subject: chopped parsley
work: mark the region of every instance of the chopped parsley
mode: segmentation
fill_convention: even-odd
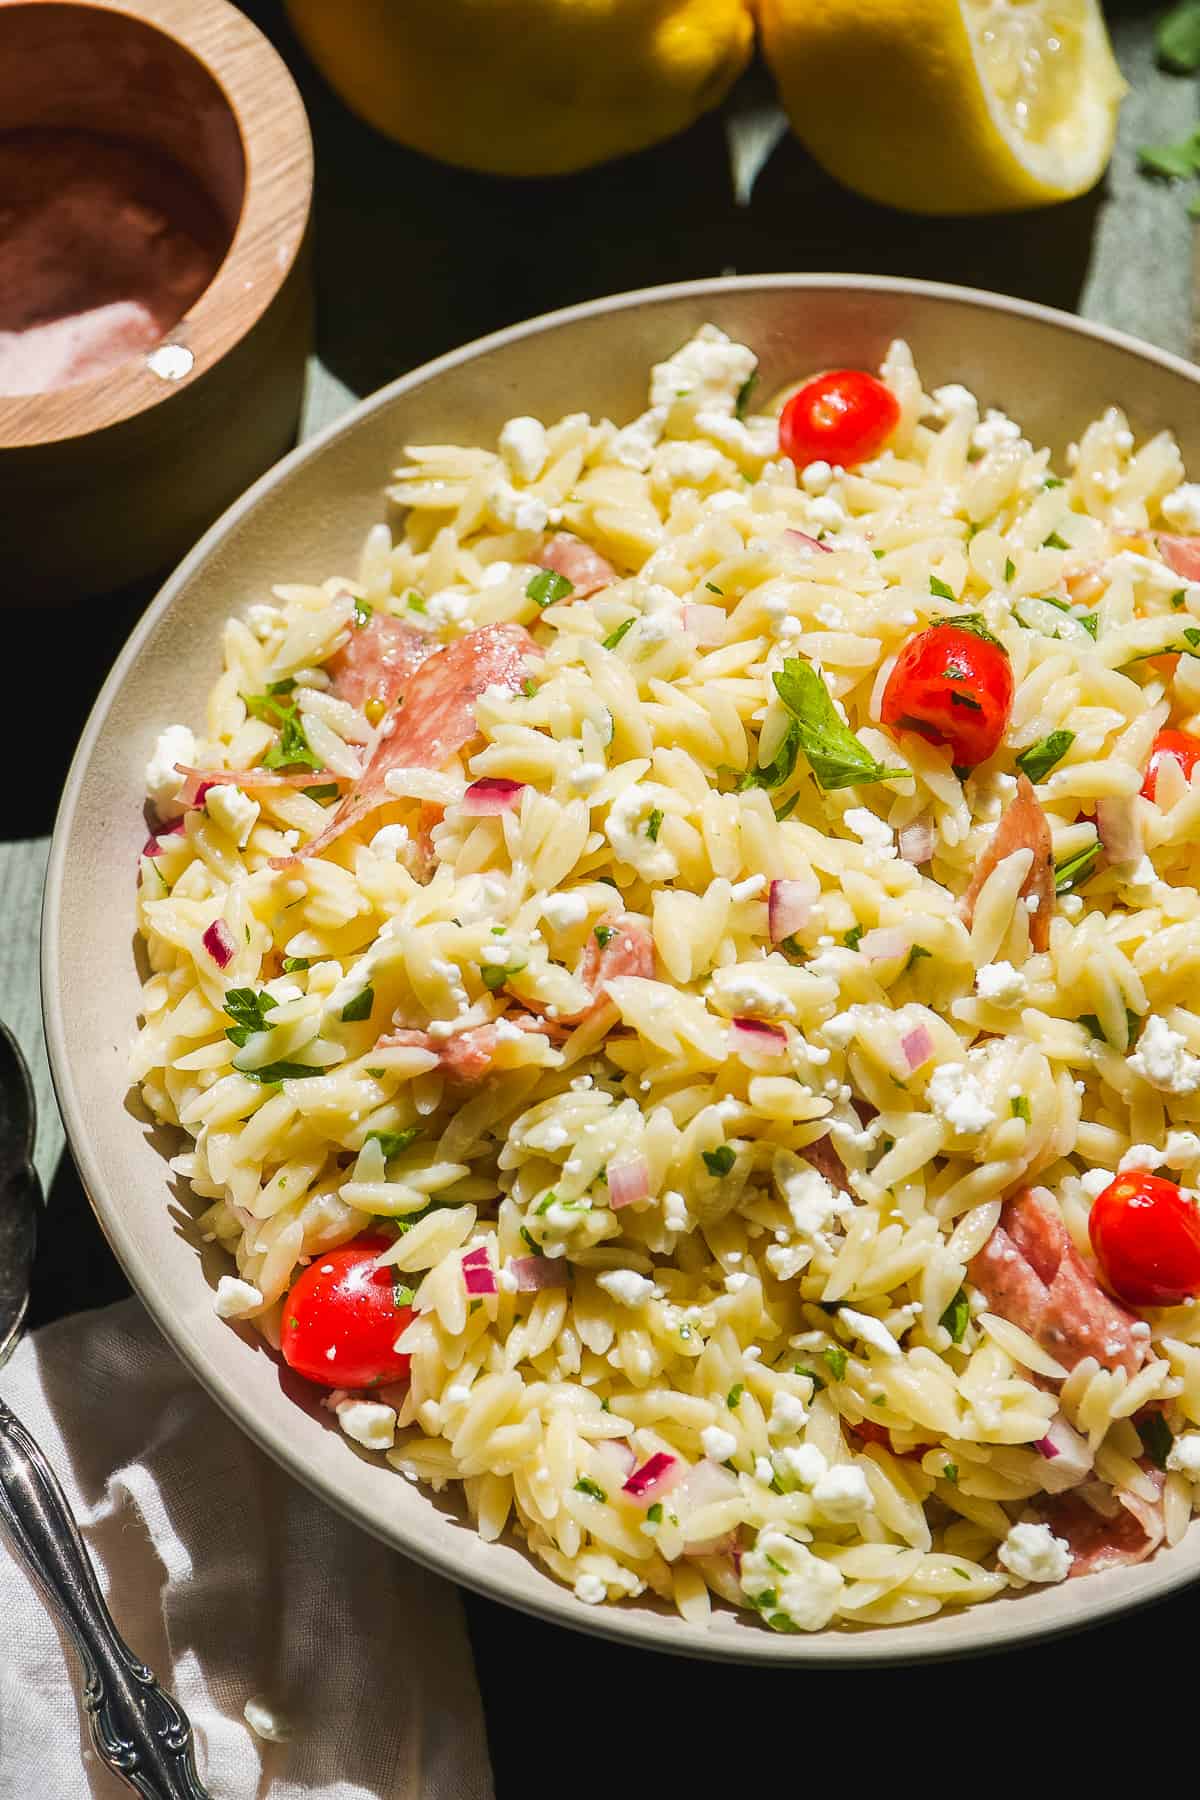
[[[234,1022],[225,1032],[226,1037],[237,1047],[244,1047],[251,1035],[273,1028],[273,1023],[265,1015],[279,1003],[266,991],[260,994],[247,987],[226,990],[223,1010]]]
[[[1065,755],[1074,742],[1075,734],[1070,730],[1056,729],[1030,746],[1016,757],[1016,764],[1033,784],[1041,782]]]
[[[931,574],[929,578],[929,588],[932,596],[954,602],[958,599],[952,589],[943,581]]]
[[[244,1077],[262,1085],[273,1085],[288,1080],[322,1076],[328,1072],[326,1068],[287,1061],[281,1061],[253,1069],[240,1068],[235,1061],[234,1066]]]
[[[565,597],[574,591],[574,584],[564,576],[554,570],[544,569],[531,578],[525,589],[526,596],[534,601],[537,606],[543,609]]]
[[[717,772],[736,776],[736,792],[744,792],[754,788],[772,790],[784,784],[793,773],[798,752],[801,746],[801,730],[796,720],[792,719],[774,757],[766,764],[756,764],[742,773],[723,764]]]
[[[544,1251],[542,1247],[531,1235],[525,1226],[520,1227],[520,1236],[532,1253],[539,1256],[544,1256]]]
[[[1157,54],[1161,62],[1174,73],[1191,74],[1200,69],[1200,0],[1180,0],[1157,24],[1155,39]]]
[[[824,1349],[823,1355],[835,1381],[840,1381],[844,1379],[848,1361],[848,1356],[845,1350],[836,1346]]]
[[[1043,542],[1043,547],[1052,548],[1063,551],[1069,550],[1072,546],[1056,532],[1051,532]]]
[[[848,949],[856,950],[864,934],[865,929],[861,924],[857,924],[844,934],[843,943]]]
[[[910,949],[904,968],[904,972],[910,971],[919,959],[931,957],[931,951],[921,944],[914,943]]]
[[[1007,657],[1008,652],[1000,641],[987,626],[981,614],[974,612],[957,615],[942,615],[933,622],[937,625],[951,626],[964,631],[997,648]]]
[[[575,1484],[575,1491],[580,1492],[592,1500],[602,1503],[607,1501],[607,1493],[590,1477],[584,1476],[579,1478]]]
[[[1181,589],[1174,592],[1170,597],[1169,604],[1173,610],[1179,610],[1186,604],[1186,589]]]
[[[397,1309],[411,1306],[415,1297],[415,1290],[412,1286],[402,1282],[398,1275],[393,1277],[393,1301]]]
[[[795,809],[800,799],[799,791],[797,791],[778,807],[774,809],[776,819],[779,823],[787,820]]]
[[[617,933],[617,928],[606,925],[598,925],[594,930],[593,935],[599,947],[603,950]]]
[[[408,609],[422,615],[426,613],[427,608],[425,598],[415,590],[410,590],[406,597],[406,605]]]
[[[374,988],[368,984],[355,995],[343,1006],[340,1016],[342,1021],[350,1023],[364,1021],[370,1017],[374,1003]]]
[[[1031,1123],[1031,1110],[1030,1103],[1027,1097],[1023,1095],[1016,1095],[1010,1101],[1011,1115],[1015,1118],[1021,1118],[1026,1124]]]
[[[744,1384],[738,1383],[730,1389],[726,1397],[726,1405],[729,1410],[736,1410],[739,1406],[744,1389]]]
[[[706,581],[704,585],[707,590],[724,598],[724,590],[712,582]]]
[[[356,629],[362,629],[367,625],[373,614],[373,606],[365,600],[360,598],[355,598],[353,604],[354,625]]]
[[[1015,565],[1011,558],[1006,558],[1004,569],[1004,578],[1006,582],[1011,582],[1015,574]]]
[[[655,1524],[661,1524],[663,1517],[663,1506],[661,1502],[654,1502],[647,1510],[646,1518],[648,1522]]]
[[[736,1159],[735,1150],[728,1144],[723,1144],[712,1150],[702,1152],[702,1160],[711,1174],[716,1177],[725,1177],[733,1167]]]
[[[959,1473],[957,1465],[952,1462],[947,1462],[943,1465],[942,1472],[943,1478],[952,1484],[957,1486]]]
[[[938,1322],[949,1334],[953,1343],[957,1345],[962,1343],[970,1318],[970,1307],[968,1298],[964,1289],[960,1287]]]
[[[1133,1421],[1147,1458],[1160,1470],[1165,1470],[1168,1455],[1175,1440],[1162,1413],[1152,1409],[1139,1418]]]
[[[1165,144],[1140,146],[1137,153],[1139,169],[1144,173],[1170,180],[1187,180],[1200,170],[1200,130],[1194,130],[1186,138]]]
[[[1062,479],[1052,475],[1047,475],[1043,482],[1043,489],[1047,491],[1060,488],[1065,485]]]
[[[792,1372],[797,1375],[804,1376],[812,1382],[815,1392],[822,1391],[826,1385],[825,1381],[811,1369],[800,1363],[793,1364]]]
[[[311,959],[304,957],[285,957],[282,962],[282,971],[288,973],[301,972],[307,970],[311,967]]]
[[[322,760],[312,751],[299,716],[299,709],[293,701],[284,705],[274,700],[264,700],[263,704],[274,712],[275,718],[269,718],[265,711],[257,714],[269,723],[278,723],[279,740],[262,759],[262,767],[269,769],[298,766],[319,770],[323,767]]]
[[[1072,891],[1090,878],[1101,855],[1102,847],[1098,840],[1055,866],[1055,893],[1061,895]]]
[[[497,992],[510,977],[521,972],[526,966],[525,960],[521,960],[507,965],[486,964],[481,967],[481,977],[484,987],[491,992]]]
[[[522,682],[522,692],[526,698],[531,698],[538,692],[538,686],[535,680],[531,677],[526,677]]]
[[[1080,626],[1095,640],[1098,633],[1098,613],[1080,615],[1073,615]]]
[[[664,819],[664,815],[661,809],[655,808],[650,813],[645,827],[646,835],[652,842],[656,842]]]
[[[1087,1014],[1079,1016],[1076,1022],[1084,1026],[1093,1038],[1101,1042],[1108,1041],[1099,1019],[1096,1015]],[[1141,1028],[1142,1021],[1140,1016],[1127,1007],[1125,1011],[1128,1040],[1130,1044],[1135,1043]]]
[[[818,785],[824,791],[906,775],[907,770],[883,767],[870,753],[839,716],[824,681],[811,664],[798,658],[787,658],[781,670],[774,673],[773,680],[777,692],[798,723],[800,748],[806,756]]]
[[[319,784],[306,787],[302,790],[304,795],[314,800],[320,801],[337,797],[339,793],[339,785],[335,782],[324,784]]]
[[[636,614],[625,620],[608,636],[602,642],[602,647],[607,650],[615,650],[625,636],[637,621]]]
[[[415,1124],[397,1131],[374,1130],[368,1133],[364,1142],[378,1141],[385,1161],[389,1161],[398,1156],[423,1134],[424,1128],[421,1124]]]

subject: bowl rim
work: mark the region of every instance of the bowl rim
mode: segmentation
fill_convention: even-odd
[[[266,472],[208,529],[163,585],[125,642],[94,702],[68,770],[54,826],[43,895],[40,948],[42,1010],[51,1077],[72,1157],[98,1223],[136,1294],[171,1347],[214,1400],[269,1457],[326,1503],[379,1540],[449,1581],[544,1621],[636,1648],[715,1661],[769,1666],[870,1667],[971,1657],[1065,1636],[1164,1598],[1200,1577],[1200,1570],[1150,1563],[1139,1565],[1137,1587],[1111,1586],[1068,1616],[1020,1620],[1020,1596],[969,1611],[973,1631],[968,1643],[937,1644],[899,1626],[875,1634],[830,1631],[782,1637],[758,1630],[732,1634],[689,1627],[680,1619],[680,1642],[663,1642],[659,1622],[635,1608],[580,1606],[569,1589],[546,1574],[544,1591],[526,1592],[500,1570],[482,1570],[403,1527],[392,1529],[305,1462],[300,1451],[261,1428],[242,1406],[235,1383],[205,1361],[155,1289],[142,1281],[131,1233],[106,1187],[103,1170],[88,1138],[72,1065],[59,959],[61,906],[72,827],[88,762],[127,672],[182,588],[234,524],[303,463],[407,391],[494,349],[572,322],[678,299],[707,299],[749,290],[807,291],[835,290],[928,298],[1014,315],[1098,341],[1153,363],[1200,389],[1200,367],[1129,334],[1032,301],[959,285],[890,276],[815,272],[720,277],[628,290],[536,316],[463,344],[391,381],[306,439]]]

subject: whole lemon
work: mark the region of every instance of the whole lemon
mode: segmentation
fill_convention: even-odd
[[[927,213],[984,212],[1048,204],[1082,193],[1096,183],[1110,159],[1123,84],[1096,0],[757,0],[762,45],[794,130],[825,168],[851,189],[898,208]]]
[[[754,33],[749,0],[287,0],[289,16],[305,47],[345,103],[376,128],[415,149],[450,163],[495,174],[534,176],[571,172],[647,146],[680,131],[719,102],[752,55]]]

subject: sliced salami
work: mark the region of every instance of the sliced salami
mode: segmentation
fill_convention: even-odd
[[[1029,915],[1029,933],[1033,948],[1040,952],[1049,948],[1050,928],[1055,906],[1055,876],[1051,835],[1048,823],[1027,776],[1023,773],[1017,777],[1017,794],[995,829],[990,843],[980,859],[962,902],[964,919],[969,927],[973,922],[975,905],[985,883],[1001,861],[1022,847],[1033,851],[1033,862],[1020,890],[1021,898],[1036,897],[1037,906]]]
[[[372,701],[389,709],[402,693],[416,669],[436,651],[437,647],[429,638],[404,621],[376,611],[362,628],[353,630],[346,644],[329,659],[326,665],[337,697],[360,709]]]
[[[1157,545],[1159,552],[1173,572],[1188,582],[1200,581],[1200,536],[1175,535],[1159,533],[1157,537]]]
[[[1165,1529],[1161,1498],[1153,1504],[1130,1492],[1101,1489],[1098,1484],[1089,1484],[1087,1490],[1063,1494],[1039,1505],[1038,1510],[1055,1535],[1065,1539],[1073,1556],[1070,1579],[1145,1560],[1163,1540]],[[1093,1507],[1084,1496],[1088,1491],[1101,1505]],[[1161,1489],[1162,1477],[1153,1472],[1150,1476]]]
[[[567,533],[557,533],[545,543],[534,559],[539,566],[561,575],[573,585],[572,599],[584,599],[618,579],[617,572],[611,563],[583,541]]]

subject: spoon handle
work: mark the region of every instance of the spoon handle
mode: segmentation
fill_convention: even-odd
[[[37,1581],[75,1644],[87,1679],[83,1697],[94,1747],[107,1766],[144,1800],[211,1800],[197,1776],[193,1758],[191,1725],[183,1711],[123,1641],[103,1600],[93,1565],[59,1483],[39,1446],[10,1409],[0,1400],[0,1523],[6,1528],[15,1551]]]

